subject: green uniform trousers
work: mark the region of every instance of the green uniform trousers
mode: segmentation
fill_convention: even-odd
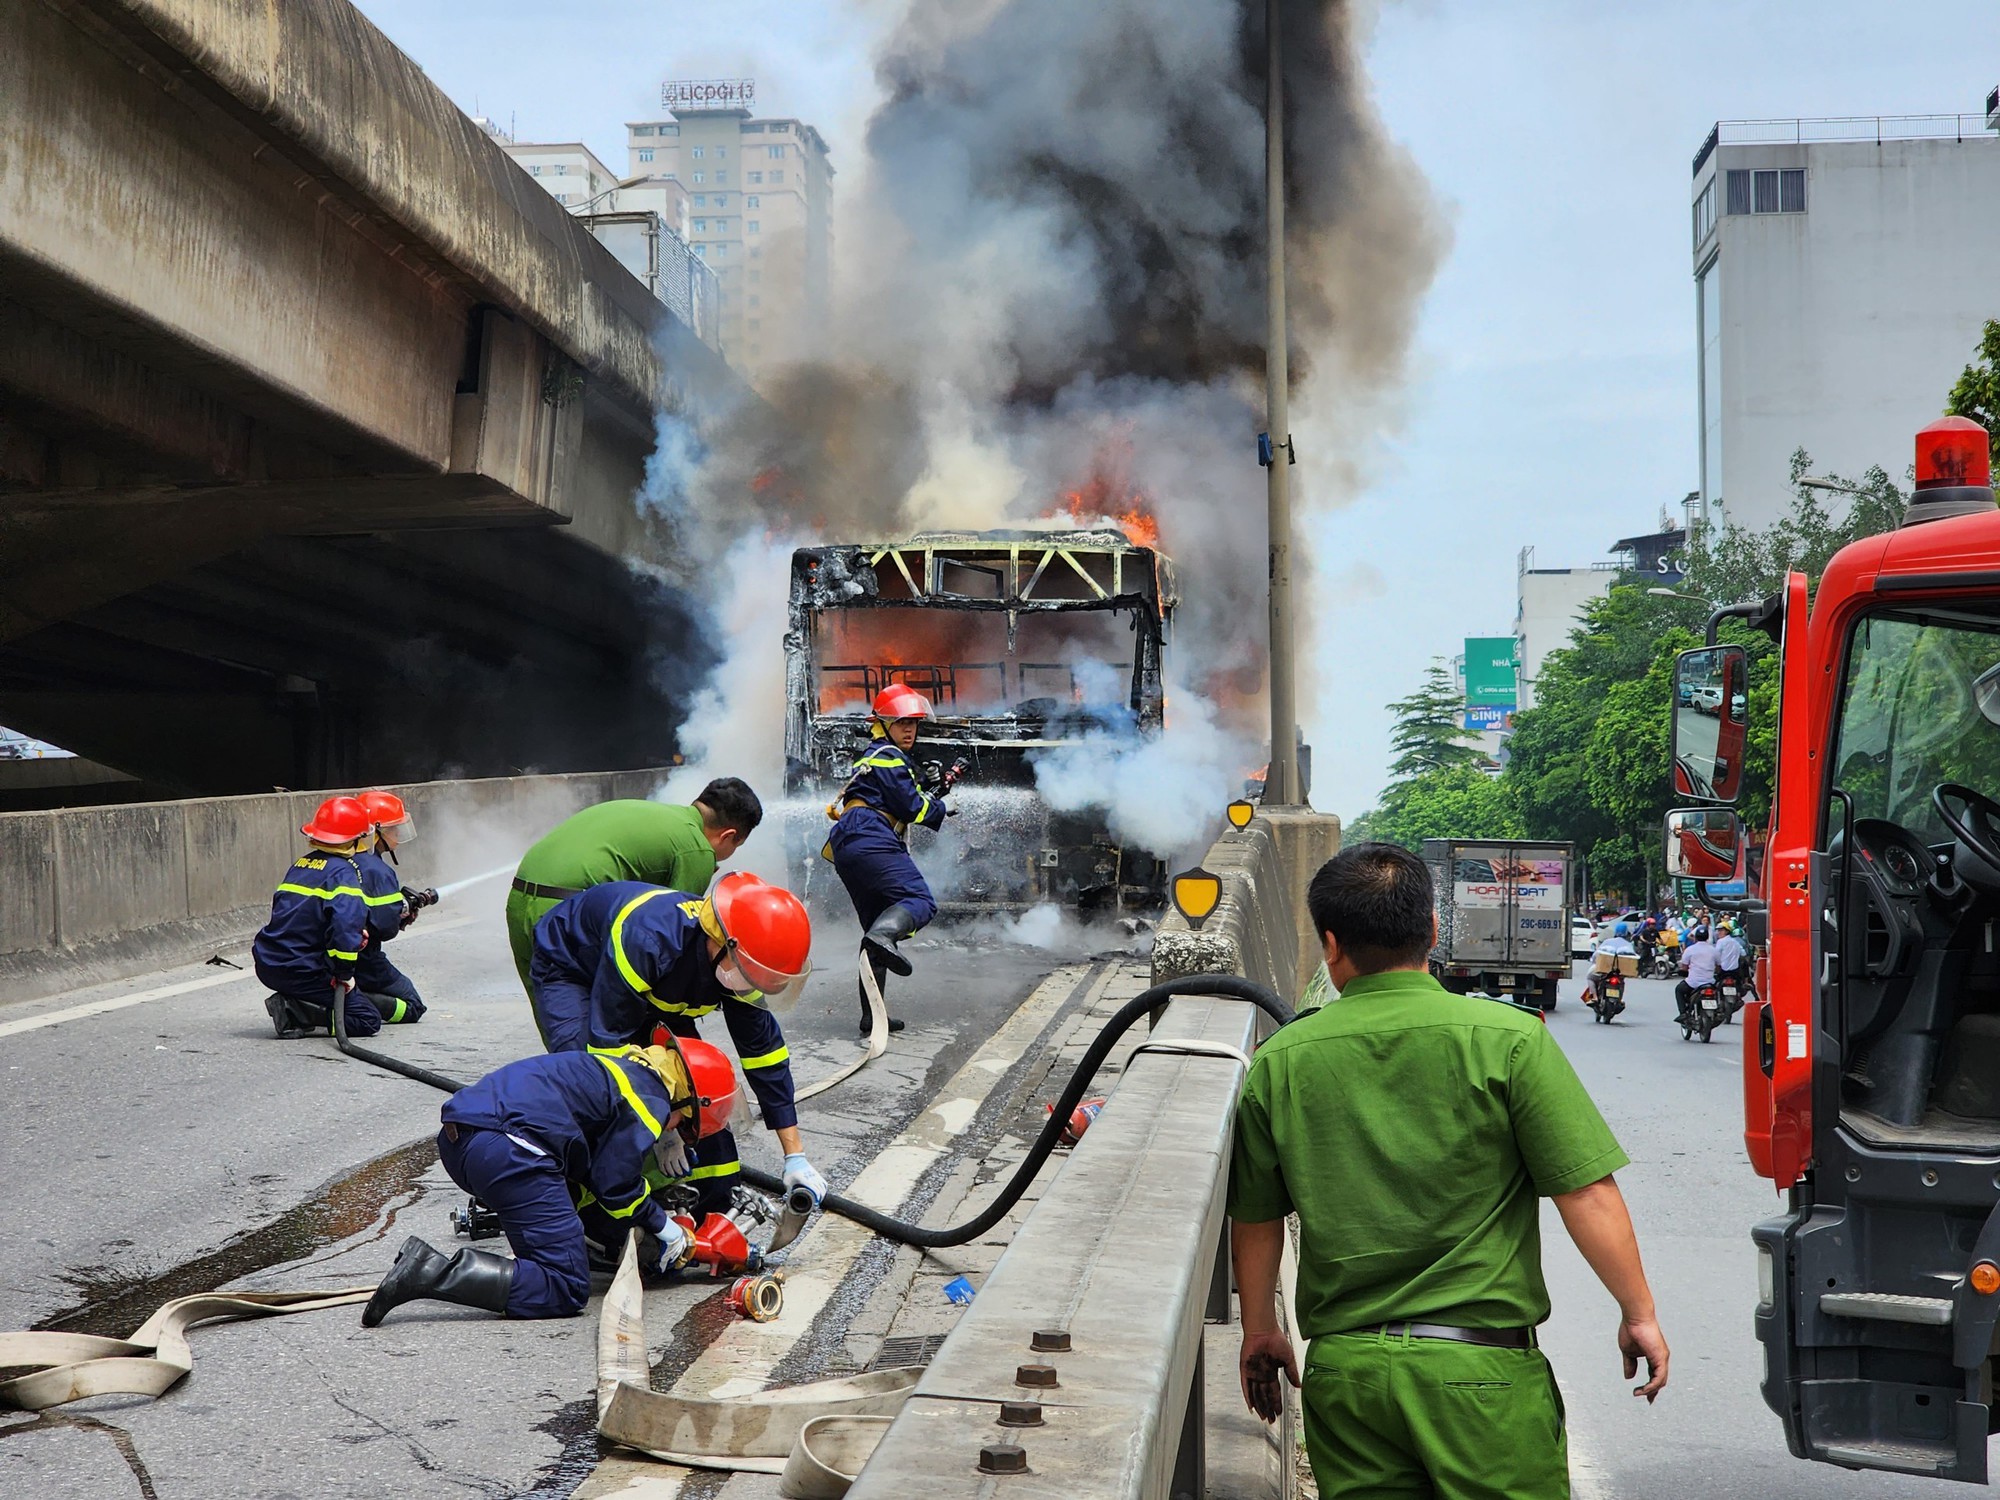
[[[532,1000],[533,996],[529,975],[534,929],[540,918],[559,904],[557,900],[532,896],[510,888],[505,907],[505,917],[510,947],[521,984]]]
[[[1355,1333],[1316,1338],[1309,1347],[1302,1393],[1306,1446],[1322,1500],[1350,1497],[1434,1497],[1438,1500],[1566,1500],[1570,1493],[1564,1412],[1550,1366],[1540,1350],[1505,1349],[1375,1333]]]

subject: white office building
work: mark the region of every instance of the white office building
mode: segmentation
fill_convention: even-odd
[[[1621,564],[1612,561],[1582,567],[1536,568],[1533,547],[1524,547],[1517,558],[1517,611],[1515,623],[1518,707],[1522,711],[1536,706],[1536,685],[1544,662],[1550,653],[1567,645],[1588,604],[1606,595],[1620,574]]]
[[[1952,382],[1973,357],[1984,321],[2000,313],[2000,89],[1979,115],[1720,122],[1693,159],[1692,228],[1698,358],[1700,500],[1709,522],[1763,527],[1782,516],[1790,505],[1789,465],[1795,449],[1806,449],[1816,472],[1856,477],[1875,464],[1903,484],[1916,430],[1939,414]]]

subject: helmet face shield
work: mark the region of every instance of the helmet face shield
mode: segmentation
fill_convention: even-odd
[[[764,968],[736,951],[733,956],[739,969],[755,987],[755,992],[740,998],[768,1009],[788,1011],[796,1005],[812,967],[809,960],[801,973],[788,975]]]
[[[810,924],[803,907],[792,894],[745,873],[718,876],[709,889],[710,908],[723,945],[717,970],[734,969],[749,989],[729,985],[739,1000],[774,1010],[788,1010],[795,1004],[810,972]]]

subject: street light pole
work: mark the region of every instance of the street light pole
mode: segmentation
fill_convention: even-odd
[[[1289,431],[1282,42],[1280,26],[1281,0],[1266,0],[1268,52],[1267,101],[1267,325],[1269,640],[1271,744],[1263,801],[1266,805],[1296,805],[1302,802],[1297,754],[1296,695],[1291,597],[1291,513],[1288,469],[1292,459]]]

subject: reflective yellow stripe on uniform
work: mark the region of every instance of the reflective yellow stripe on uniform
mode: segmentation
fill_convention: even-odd
[[[691,1181],[705,1179],[712,1179],[740,1173],[740,1162],[731,1162],[700,1166],[693,1168],[684,1180]]]
[[[362,890],[358,887],[341,886],[330,888],[310,887],[287,882],[276,887],[277,891],[331,900],[340,896],[353,896],[367,900]]]
[[[351,962],[358,962],[359,952],[350,952],[339,950],[327,949],[328,957]]]
[[[628,1205],[622,1208],[614,1207],[607,1203],[603,1205],[606,1211],[611,1217],[620,1219],[632,1216],[640,1206],[646,1202],[650,1195],[650,1185]]]
[[[752,1057],[740,1058],[741,1067],[746,1071],[759,1068],[771,1067],[788,1061],[789,1055],[788,1046],[782,1045],[772,1052]]]
[[[608,1070],[626,1102],[657,1139],[664,1127],[633,1088],[630,1079],[615,1060],[601,1052],[592,1053]]]
[[[400,889],[378,896],[363,896],[364,902],[370,906],[379,906],[402,903],[403,899]]]
[[[609,939],[615,963],[622,977],[632,990],[660,1009],[673,1012],[682,1008],[658,1000],[628,960],[622,945],[622,931],[625,920],[635,909],[649,901],[670,893],[665,889],[655,889],[641,894],[621,908],[614,918],[610,931]]]

